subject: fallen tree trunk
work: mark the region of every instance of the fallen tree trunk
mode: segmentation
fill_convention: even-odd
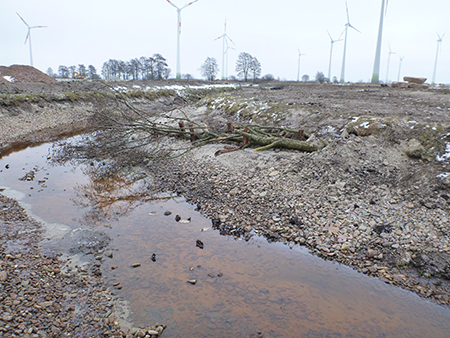
[[[301,141],[289,138],[258,135],[253,134],[235,129],[235,133],[247,138],[250,142],[262,146],[253,150],[256,151],[266,150],[271,148],[276,147],[291,149],[310,152],[319,150],[320,148],[313,145],[305,141]]]
[[[145,157],[155,160],[180,156],[196,148],[209,144],[234,144],[233,148],[218,151],[216,155],[227,152],[245,148],[249,146],[257,146],[254,151],[268,150],[275,147],[310,152],[316,151],[323,148],[326,144],[316,139],[313,143],[304,140],[311,136],[301,129],[293,129],[283,126],[265,126],[253,124],[233,126],[230,121],[224,130],[216,130],[198,119],[193,121],[181,108],[165,113],[155,115],[138,109],[125,99],[123,99],[123,107],[113,111],[100,109],[96,115],[101,120],[105,132],[111,141],[108,148],[117,153],[142,150],[146,153]],[[190,140],[190,145],[182,146],[166,142],[164,138],[179,137]]]

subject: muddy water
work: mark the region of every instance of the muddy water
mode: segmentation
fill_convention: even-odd
[[[0,186],[9,188],[3,192],[19,198],[35,216],[54,226],[47,236],[54,247],[63,250],[66,245],[58,247],[58,241],[66,240],[74,229],[87,228],[105,232],[112,239],[107,250],[112,250],[113,258],[104,257],[102,265],[103,272],[114,293],[130,303],[133,321],[136,326],[160,323],[167,325],[164,336],[175,337],[318,337],[448,337],[450,330],[450,312],[401,289],[394,288],[340,265],[322,261],[299,247],[290,248],[282,244],[270,244],[255,236],[248,242],[221,235],[211,229],[211,222],[197,212],[180,197],[162,196],[155,198],[139,183],[132,184],[125,178],[99,178],[91,166],[52,166],[47,161],[49,144],[11,154],[0,160]],[[32,181],[18,180],[32,170],[35,174]],[[197,239],[203,243],[203,250],[196,245]],[[120,282],[121,290],[111,287]],[[178,222],[174,219],[177,214],[182,219]],[[134,263],[140,263],[140,267],[130,267]],[[195,286],[187,280],[196,280]]]

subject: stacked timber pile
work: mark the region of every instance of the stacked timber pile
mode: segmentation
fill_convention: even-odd
[[[390,87],[399,88],[406,88],[423,89],[427,89],[429,85],[424,84],[427,79],[428,78],[418,77],[410,77],[406,76],[402,79],[407,82],[393,82]]]

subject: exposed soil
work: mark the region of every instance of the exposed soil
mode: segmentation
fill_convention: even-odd
[[[24,65],[13,65],[9,67],[0,66],[0,83],[31,83],[29,82],[38,83],[57,83],[57,81],[53,78],[33,67]]]
[[[186,114],[205,123],[225,129],[226,122],[241,123],[277,124],[303,130],[326,143],[327,147],[312,153],[273,149],[258,154],[249,149],[213,157],[221,145],[206,146],[176,160],[148,166],[148,172],[153,176],[155,189],[176,191],[198,206],[200,211],[212,218],[215,226],[220,232],[245,237],[260,234],[273,241],[282,241],[289,245],[303,245],[324,259],[337,261],[391,284],[406,288],[445,306],[450,303],[450,245],[448,234],[450,227],[450,154],[450,91],[446,88],[422,90],[365,85],[325,85],[296,83],[277,83],[246,87],[241,90],[210,96],[201,95],[197,102],[175,99],[177,95],[152,102],[139,99],[134,102],[149,113],[172,110],[182,103]],[[76,112],[77,102],[62,107],[57,104],[48,109],[49,103],[26,103],[27,109],[19,112],[18,108],[2,107],[0,118],[0,143],[22,142],[57,136],[61,133],[60,124],[51,119],[56,110],[61,115],[66,111],[73,116],[64,125],[70,130],[78,122],[87,126],[90,115]],[[22,85],[18,91],[59,93],[67,90],[68,83]],[[22,120],[13,118],[28,110],[27,118],[32,120],[34,109],[42,105],[38,110],[46,117],[28,125],[28,135],[20,132]],[[141,88],[163,86],[163,83],[114,82],[114,86],[132,89],[138,84]],[[91,91],[99,90],[98,83],[75,81],[69,85]],[[2,93],[13,94],[14,84],[8,83],[0,86]],[[1,246],[3,261],[8,247]]]

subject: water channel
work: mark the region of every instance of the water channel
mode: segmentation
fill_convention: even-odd
[[[252,237],[248,242],[221,235],[211,228],[211,221],[200,214],[180,196],[167,195],[151,196],[151,192],[143,193],[142,180],[132,184],[124,177],[112,176],[108,178],[95,176],[95,164],[73,164],[58,165],[50,160],[53,144],[43,144],[13,153],[0,159],[0,184],[4,194],[18,199],[32,216],[46,223],[50,230],[43,244],[45,250],[67,250],[73,234],[84,229],[104,233],[112,239],[106,249],[113,252],[112,258],[104,257],[102,265],[103,276],[112,284],[120,283],[121,289],[111,288],[114,293],[129,303],[132,313],[131,318],[135,326],[143,326],[159,323],[167,325],[163,337],[442,337],[450,337],[450,311],[420,298],[414,294],[358,273],[344,266],[324,261],[309,254],[306,249],[296,246],[292,248],[279,243],[268,243],[262,238]],[[196,245],[198,239],[203,243],[203,249]],[[140,267],[130,267],[134,263],[139,263]],[[31,180],[27,174],[32,172],[34,176]],[[176,215],[181,217],[180,222],[175,220]],[[194,285],[187,280],[197,280]]]

